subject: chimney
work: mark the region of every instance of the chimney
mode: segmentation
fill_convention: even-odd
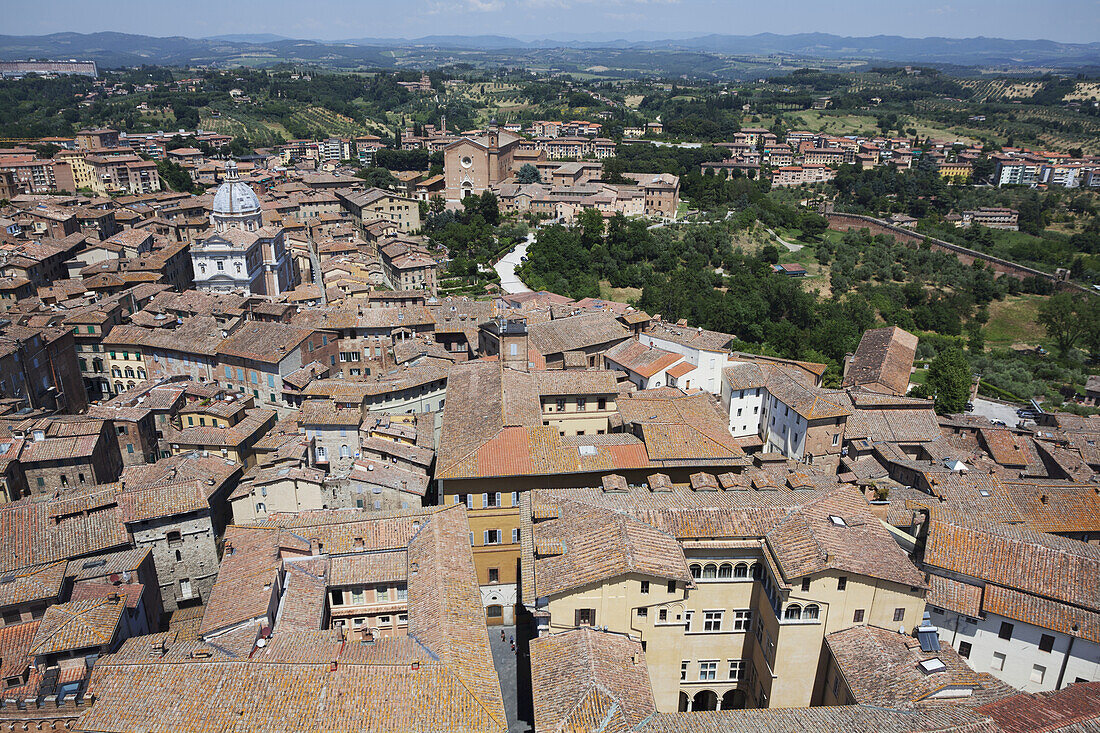
[[[1046,504],[1048,503],[1048,497],[1046,494],[1042,494],[1040,498],[1041,503],[1045,505]]]

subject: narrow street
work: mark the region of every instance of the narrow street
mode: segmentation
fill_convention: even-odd
[[[513,294],[532,292],[529,288],[525,286],[515,273],[515,269],[522,263],[522,258],[526,256],[527,249],[535,240],[535,234],[532,232],[527,235],[526,241],[521,242],[511,251],[495,264],[494,268],[500,277],[502,290],[506,293]]]

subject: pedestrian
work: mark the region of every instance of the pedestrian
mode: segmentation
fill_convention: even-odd
[[[514,639],[511,644],[511,649],[514,653],[516,651],[516,647],[514,641]]]
[[[500,633],[501,635],[501,640],[503,643],[506,639],[506,635],[504,630],[502,629]]]

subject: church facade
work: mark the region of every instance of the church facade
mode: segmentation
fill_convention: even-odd
[[[294,288],[298,281],[295,263],[285,243],[283,228],[263,225],[260,202],[252,188],[240,179],[235,163],[231,160],[227,166],[225,179],[215,194],[211,219],[211,228],[191,246],[195,288],[210,292],[229,292],[273,296]]]

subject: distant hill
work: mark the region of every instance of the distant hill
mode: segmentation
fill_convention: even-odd
[[[782,56],[810,59],[850,59],[863,61],[981,66],[1077,68],[1100,65],[1100,43],[1073,44],[1042,40],[1011,40],[981,37],[965,39],[939,38],[914,39],[897,36],[847,37],[819,33],[786,35],[767,33],[749,36],[706,35],[689,38],[643,40],[647,34],[635,34],[632,39],[602,40],[611,34],[583,34],[579,40],[565,40],[562,36],[528,41],[497,35],[467,36],[438,35],[409,39],[362,38],[337,41],[295,40],[272,34],[229,34],[208,38],[162,37],[104,32],[87,34],[61,33],[42,36],[0,36],[0,60],[78,58],[94,60],[102,67],[160,64],[170,65],[247,63],[251,65],[284,61],[313,62],[336,68],[362,66],[393,67],[393,49],[480,51],[495,55],[522,54],[529,60],[540,51],[555,49],[692,53],[719,56]],[[431,63],[433,56],[422,56],[423,63]],[[447,60],[445,53],[434,58]]]
[[[286,40],[293,40],[288,37],[274,34],[227,34],[223,35],[211,36],[199,40],[221,41],[241,43],[268,43]]]

